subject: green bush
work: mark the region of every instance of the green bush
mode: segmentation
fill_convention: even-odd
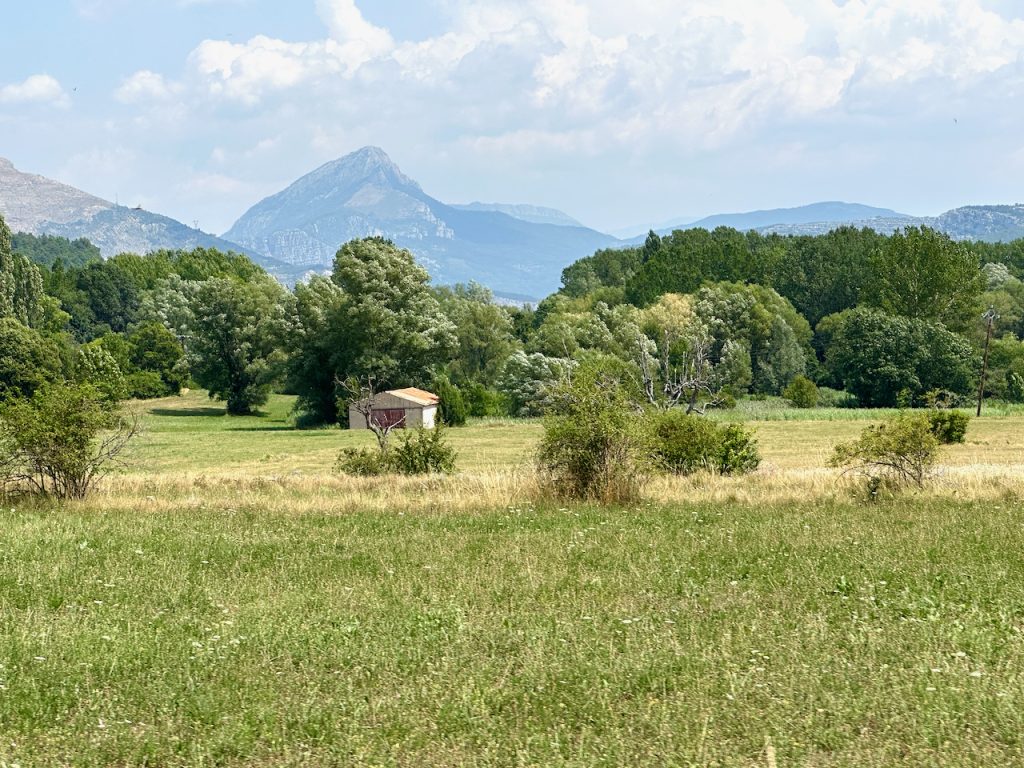
[[[782,393],[784,398],[790,401],[795,407],[807,409],[817,407],[819,396],[818,388],[815,383],[805,376],[798,374],[789,384]]]
[[[467,406],[469,415],[473,417],[500,417],[510,415],[510,405],[507,397],[502,393],[478,383],[475,383],[462,390]]]
[[[719,457],[718,470],[721,474],[730,475],[746,474],[754,471],[758,468],[761,459],[753,433],[749,431],[741,424],[727,424],[721,432],[722,438],[721,451]]]
[[[1011,370],[1006,373],[1006,394],[1007,398],[1010,402],[1019,403],[1024,402],[1024,375]]]
[[[466,425],[468,410],[461,391],[456,387],[445,377],[440,377],[433,383],[434,390],[440,399],[438,410],[442,421],[445,425],[454,427]]]
[[[399,473],[409,475],[436,474],[452,474],[455,470],[457,453],[446,440],[446,428],[440,424],[431,430],[422,427],[404,432],[395,446],[387,452],[387,460],[391,469]]]
[[[375,476],[387,474],[391,471],[388,459],[388,454],[376,448],[353,448],[349,447],[342,450],[337,460],[336,467],[337,471],[350,475],[359,476]]]
[[[621,379],[598,365],[581,365],[573,375],[551,389],[551,408],[544,422],[544,432],[537,455],[537,463],[543,487],[554,496],[567,499],[596,501],[603,503],[627,503],[639,499],[642,484],[653,467],[649,435],[644,427],[641,409],[632,401]]]
[[[671,410],[652,416],[654,451],[661,465],[670,472],[686,475],[702,470],[706,470],[724,474],[743,474],[755,470],[761,461],[753,435],[739,424],[720,425],[705,417],[687,414],[681,410]]]
[[[845,468],[845,472],[854,472],[866,478],[869,495],[875,496],[884,485],[896,490],[909,485],[923,487],[936,461],[939,441],[933,432],[928,414],[923,413],[902,412],[880,425],[866,427],[857,440],[837,445],[830,461],[832,466]]]
[[[385,451],[375,448],[346,448],[341,451],[336,464],[336,469],[345,474],[360,476],[376,476],[390,474],[420,475],[433,473],[446,474],[454,473],[457,453],[446,440],[446,428],[440,424],[431,430],[420,426],[414,430],[404,430],[397,443]]]
[[[941,444],[950,445],[964,442],[970,418],[968,414],[954,410],[930,410],[928,416],[931,432]]]
[[[135,415],[123,411],[95,387],[87,384],[48,384],[38,389],[31,398],[9,401],[0,413],[0,488],[25,490],[62,499],[80,499],[85,497],[98,480],[122,463],[122,454],[139,429]]]
[[[166,397],[172,393],[159,373],[152,371],[138,371],[126,377],[126,385],[129,397],[142,400]]]
[[[705,469],[714,470],[718,465],[722,449],[722,434],[717,424],[709,419],[696,415],[689,415],[678,409],[655,414],[652,419],[656,453],[662,465],[671,472],[678,474],[688,474]]]
[[[833,389],[828,387],[818,387],[818,406],[824,408],[857,408],[859,404],[856,396],[846,391]]]

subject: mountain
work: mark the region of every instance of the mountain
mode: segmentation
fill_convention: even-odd
[[[856,204],[831,201],[818,203],[792,208],[762,210],[743,213],[721,214],[700,219],[687,225],[686,228],[702,228],[710,230],[720,226],[730,227],[743,231],[768,227],[775,225],[797,225],[827,222],[836,224],[880,218],[904,219],[909,217],[891,210]]]
[[[315,169],[280,192],[256,204],[238,220],[223,237],[290,266],[294,275],[329,268],[340,245],[354,238],[381,235],[414,252],[437,283],[477,281],[500,293],[539,298],[558,288],[561,270],[568,264],[599,249],[620,244],[617,239],[581,226],[526,221],[501,211],[450,206],[428,195],[377,147],[367,147]]]
[[[499,212],[520,220],[540,224],[551,224],[560,226],[583,227],[582,223],[559,210],[545,207],[522,204],[510,204],[473,202],[468,204],[452,204],[451,207],[457,210],[472,211]]]
[[[719,226],[731,227],[741,231],[753,230],[763,234],[800,235],[822,235],[841,226],[867,227],[886,234],[910,226],[927,226],[943,232],[957,240],[1008,241],[1024,237],[1024,204],[968,206],[957,208],[935,216],[912,216],[887,209],[841,202],[823,202],[799,207],[715,215],[675,227],[655,230],[660,234],[668,234],[675,229],[702,228],[712,230]],[[628,240],[629,245],[641,244],[647,235],[641,235]]]
[[[10,161],[0,157],[0,212],[12,231],[61,236],[73,239],[85,237],[98,247],[105,258],[124,252],[146,253],[158,249],[188,249],[203,247],[254,254],[237,245],[200,231],[168,217],[140,209],[120,206],[80,190],[45,177],[18,171]]]
[[[957,208],[942,214],[933,220],[936,228],[945,232],[955,239],[964,240],[1007,241],[1024,238],[1024,204],[1009,205],[968,206]]]

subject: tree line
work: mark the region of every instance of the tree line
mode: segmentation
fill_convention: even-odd
[[[229,414],[250,414],[275,390],[297,395],[297,418],[308,426],[345,421],[346,381],[372,380],[382,387],[419,386],[439,392],[447,422],[457,424],[468,415],[539,415],[549,406],[554,383],[582,364],[617,370],[640,398],[659,406],[683,406],[691,412],[730,405],[737,397],[801,392],[801,402],[869,406],[918,405],[934,397],[964,398],[976,387],[984,329],[979,316],[990,305],[997,313],[988,390],[995,397],[1024,402],[1024,240],[1006,244],[958,243],[928,228],[910,228],[891,236],[848,227],[815,237],[745,234],[725,228],[650,235],[640,247],[600,251],[565,268],[560,290],[533,307],[500,306],[481,285],[434,286],[411,254],[382,238],[364,238],[340,246],[329,275],[314,275],[289,291],[246,257],[207,249],[118,255],[104,262],[83,243],[12,236],[0,222],[0,398],[26,398],[51,381],[89,382],[111,400],[167,396],[193,383],[226,403]]]

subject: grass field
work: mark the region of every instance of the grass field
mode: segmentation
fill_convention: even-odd
[[[1024,418],[1008,413],[972,421],[967,443],[943,453],[943,474],[929,491],[874,505],[858,504],[822,461],[835,441],[858,433],[862,419],[756,421],[765,467],[752,477],[657,480],[643,506],[615,509],[534,503],[528,459],[541,430],[537,423],[478,423],[451,433],[460,451],[460,473],[452,479],[349,480],[328,472],[339,449],[370,436],[333,430],[291,431],[286,398],[276,398],[262,417],[231,419],[199,394],[153,404],[133,467],[85,502],[56,507],[33,503],[0,510],[0,766],[486,765],[509,766],[737,765],[752,766],[1024,765]]]

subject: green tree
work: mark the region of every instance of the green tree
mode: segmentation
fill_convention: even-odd
[[[892,314],[919,320],[939,322],[952,328],[962,328],[973,321],[980,295],[984,288],[984,278],[978,256],[962,244],[954,242],[946,235],[925,227],[909,227],[889,238],[871,257],[871,275],[863,297],[864,303]]]
[[[165,387],[164,394],[177,394],[187,382],[189,374],[182,346],[171,332],[160,323],[150,322],[138,327],[129,335],[127,341],[130,347],[130,363],[135,370],[158,374]]]
[[[287,325],[285,304],[288,295],[270,278],[256,282],[240,283],[230,279],[214,278],[200,284],[192,303],[193,322],[189,352],[191,367],[196,381],[208,390],[211,397],[226,401],[228,414],[246,415],[267,401],[273,383],[279,376],[286,357],[283,346]]]
[[[59,378],[63,367],[59,348],[53,341],[10,317],[0,318],[0,399],[7,397],[30,397],[40,386]]]
[[[572,366],[571,361],[561,358],[549,357],[539,353],[528,354],[522,351],[516,351],[508,360],[498,383],[498,390],[508,399],[510,412],[514,415],[525,417],[538,416],[543,413],[548,401],[548,392]]]
[[[77,382],[93,386],[105,400],[112,403],[125,399],[129,395],[124,373],[112,355],[97,340],[83,346],[79,349],[74,371],[74,377]]]
[[[480,383],[486,386],[493,386],[505,362],[517,346],[513,337],[511,319],[506,311],[494,303],[490,290],[471,282],[468,286],[461,285],[437,289],[435,293],[439,301],[442,312],[454,323],[457,345],[448,368],[454,382],[460,386],[472,383]]]
[[[297,289],[294,329],[290,345],[293,354],[289,368],[289,385],[299,396],[299,406],[312,420],[330,422],[337,419],[338,382],[354,377],[360,380],[371,378],[383,388],[413,385],[423,386],[450,357],[456,347],[455,326],[444,314],[428,286],[429,278],[425,270],[416,264],[411,253],[377,237],[348,242],[337,252],[330,284],[314,278],[307,288]]]
[[[976,368],[976,355],[967,341],[936,323],[889,315],[869,308],[859,308],[823,318],[818,331],[825,337],[826,369],[833,383],[857,396],[862,405],[871,407],[896,406],[903,391],[913,399],[919,399],[928,391],[940,389],[962,394],[970,391],[974,383],[973,373]]]
[[[38,268],[26,258],[12,251],[11,232],[0,215],[0,318],[10,317],[31,328],[54,330],[63,325],[67,318],[60,315],[56,302],[46,295],[42,276]]]

